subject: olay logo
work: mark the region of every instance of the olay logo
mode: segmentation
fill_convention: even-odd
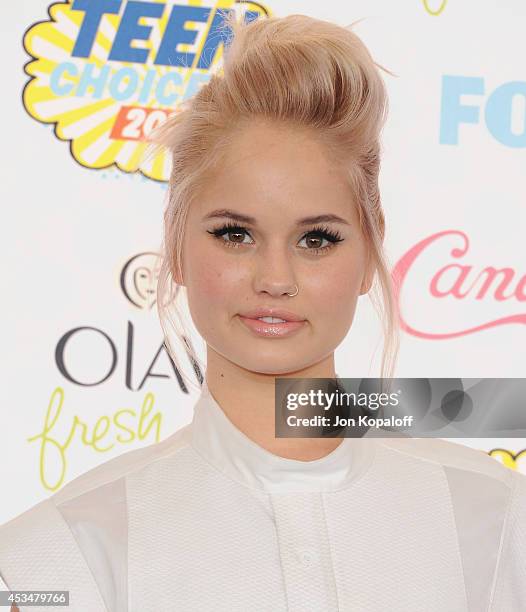
[[[473,300],[492,300],[496,302],[515,300],[519,302],[526,302],[526,274],[516,280],[516,272],[512,267],[498,268],[490,266],[478,271],[472,265],[459,263],[450,263],[436,270],[427,286],[431,297],[438,299]],[[505,324],[519,323],[526,324],[526,312],[518,313],[491,319],[476,325],[461,330],[442,333],[432,333],[412,327],[402,316],[400,295],[404,286],[409,280],[412,269],[423,264],[421,260],[430,246],[441,240],[449,239],[454,236],[461,238],[463,246],[451,248],[450,254],[453,258],[459,260],[465,256],[469,248],[469,239],[463,231],[448,230],[434,234],[418,243],[407,252],[394,266],[392,273],[401,328],[405,331],[417,337],[434,340],[454,338]]]

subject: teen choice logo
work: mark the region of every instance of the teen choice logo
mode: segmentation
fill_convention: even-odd
[[[219,66],[228,33],[222,26],[226,14],[236,10],[246,22],[270,15],[269,11],[256,2],[236,2],[232,0],[179,2],[115,0],[71,0],[49,6],[49,20],[34,24],[25,33],[23,42],[26,50],[33,58],[23,67],[30,79],[23,90],[23,103],[28,113],[39,122],[55,124],[55,136],[70,143],[70,151],[76,161],[88,168],[101,169],[114,165],[124,172],[141,171],[146,177],[167,182],[169,175],[169,158],[164,152],[148,161],[141,159],[147,145],[144,138],[161,122],[208,81]]]

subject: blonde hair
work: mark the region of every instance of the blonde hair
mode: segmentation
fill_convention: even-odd
[[[388,261],[383,248],[385,225],[378,183],[380,160],[379,136],[387,115],[388,104],[386,89],[377,67],[389,72],[375,63],[361,39],[348,28],[300,14],[259,19],[248,23],[237,21],[232,13],[223,20],[231,35],[225,47],[222,75],[217,74],[151,134],[149,154],[156,154],[161,147],[169,150],[172,162],[167,203],[164,215],[164,232],[157,290],[157,307],[167,350],[177,365],[177,359],[169,338],[167,320],[186,345],[195,366],[198,361],[181,321],[177,322],[171,315],[178,314],[173,297],[176,293],[174,278],[182,278],[183,240],[186,218],[199,184],[219,161],[236,131],[257,117],[308,128],[325,143],[332,159],[346,171],[358,206],[360,223],[379,282],[373,282],[369,295],[383,326],[384,344],[380,377],[392,377],[399,349],[398,313]]]

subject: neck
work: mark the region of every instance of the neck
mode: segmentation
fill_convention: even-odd
[[[281,457],[303,461],[310,461],[322,458],[330,453],[342,442],[341,438],[275,438],[275,378],[336,378],[333,354],[321,361],[301,370],[279,374],[263,374],[246,370],[227,360],[208,346],[207,351],[207,360],[206,381],[210,392],[232,424],[253,441],[266,450]]]

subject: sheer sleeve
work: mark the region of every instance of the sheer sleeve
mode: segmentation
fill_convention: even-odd
[[[500,546],[500,551],[494,580],[491,610],[497,612],[518,612],[526,610],[526,475],[515,471],[513,486],[510,495],[510,501],[508,505]]]
[[[68,610],[72,612],[109,612],[105,604],[97,584],[68,525],[51,499],[45,499],[0,527],[0,573],[9,590],[24,591],[24,590],[69,591],[70,602]],[[38,610],[53,612],[57,610],[57,606],[40,606]],[[21,612],[31,611],[31,606],[18,606]]]

